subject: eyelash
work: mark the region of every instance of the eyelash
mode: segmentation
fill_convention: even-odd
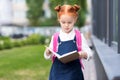
[[[66,22],[61,22],[64,24]]]
[[[61,22],[64,24],[66,22]],[[71,22],[67,22],[70,24],[71,24]]]

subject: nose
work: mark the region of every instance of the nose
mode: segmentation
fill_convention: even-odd
[[[65,26],[67,27],[68,25],[66,22]]]

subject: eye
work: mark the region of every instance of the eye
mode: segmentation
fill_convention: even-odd
[[[73,22],[68,22],[70,24]]]
[[[62,20],[62,24],[65,24],[64,20],[63,22]]]

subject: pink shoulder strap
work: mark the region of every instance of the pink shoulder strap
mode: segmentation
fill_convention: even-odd
[[[81,51],[82,40],[81,39],[81,34],[79,30],[75,30],[76,38],[77,45],[78,51]]]
[[[53,51],[56,52],[57,52],[57,47],[58,41],[59,31],[57,34],[56,32],[53,36]],[[54,54],[52,57],[52,62],[54,62],[56,56]]]
[[[81,51],[81,47],[82,43],[81,34],[79,30],[75,30],[76,37],[77,47],[78,48],[78,52]],[[84,66],[81,59],[79,59],[80,61],[81,66],[84,70]]]
[[[82,50],[81,49],[81,41],[82,43],[81,39],[81,35],[79,30],[75,30],[76,39],[78,51]],[[53,51],[55,51],[56,53],[57,49],[57,46],[59,33],[60,32],[56,33],[53,35]]]
[[[60,32],[56,33],[53,35],[53,51],[55,51],[56,53],[57,49],[57,46],[59,33]]]

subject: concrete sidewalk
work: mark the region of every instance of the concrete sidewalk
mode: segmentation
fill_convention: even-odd
[[[93,50],[93,55],[92,59],[91,59],[88,61],[83,60],[82,62],[83,62],[85,69],[83,70],[84,78],[86,80],[97,80],[96,72],[95,68],[94,55],[95,54]]]

